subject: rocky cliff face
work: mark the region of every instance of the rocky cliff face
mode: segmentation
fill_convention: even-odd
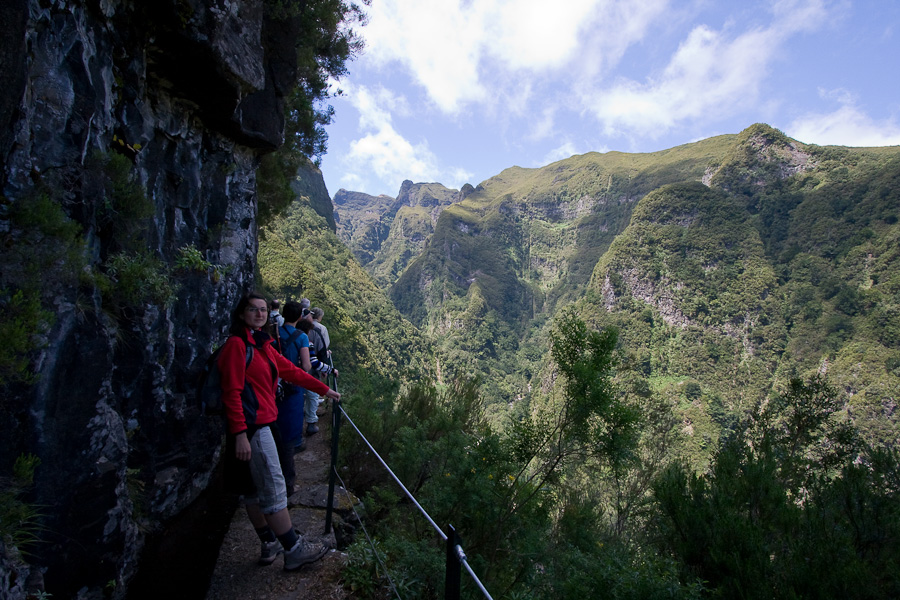
[[[144,539],[186,508],[208,485],[218,460],[222,425],[199,414],[190,394],[200,364],[226,331],[230,311],[241,293],[252,287],[257,246],[255,173],[259,155],[280,145],[283,137],[283,97],[296,77],[292,27],[266,18],[264,0],[179,0],[129,1],[13,0],[5,2],[0,34],[0,183],[2,187],[0,305],[13,316],[13,291],[27,285],[26,269],[16,269],[17,249],[38,247],[28,221],[11,217],[46,197],[62,208],[68,223],[77,223],[80,257],[64,265],[77,265],[77,277],[40,278],[39,304],[52,314],[30,357],[33,377],[6,385],[0,472],[8,473],[16,456],[30,452],[40,458],[31,502],[42,508],[41,539],[25,563],[9,564],[0,597],[23,597],[26,575],[43,570],[48,592],[61,597],[123,597],[136,570]],[[125,265],[111,261],[114,254],[150,261],[154,268],[135,273],[136,296],[125,285]],[[165,299],[146,276],[152,271],[173,288]],[[130,161],[117,179],[96,165],[122,164],[121,155]],[[147,204],[145,213],[126,210],[136,196]],[[143,193],[122,200],[123,181]],[[197,261],[185,264],[183,248],[196,250]]]
[[[382,221],[392,218],[392,207],[397,200],[387,195],[372,196],[364,193],[339,189],[335,194],[333,199],[338,236],[352,250],[363,266],[369,263],[389,233],[390,224]]]
[[[467,183],[460,192],[437,183],[415,183],[405,179],[396,198],[383,195],[377,197],[341,189],[335,195],[334,202],[337,207],[339,236],[383,288],[387,288],[399,277],[409,262],[420,254],[434,230],[438,217],[446,207],[464,198],[475,189]]]

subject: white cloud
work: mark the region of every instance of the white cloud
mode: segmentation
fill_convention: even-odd
[[[416,81],[426,89],[431,100],[444,112],[453,113],[463,103],[484,98],[486,92],[478,78],[478,65],[482,32],[479,24],[472,19],[471,11],[462,11],[457,3],[448,1],[426,2],[414,0],[386,0],[376,3],[370,11],[370,23],[361,30],[367,45],[366,58],[384,67],[398,61],[411,71]]]
[[[409,106],[405,97],[398,95],[383,87],[379,86],[374,89],[364,86],[352,87],[351,103],[360,113],[359,124],[360,130],[379,129],[390,125],[392,121],[392,114],[404,115],[409,113]]]
[[[835,111],[828,113],[811,113],[797,119],[786,129],[786,133],[793,138],[803,142],[821,145],[838,145],[864,147],[900,145],[900,124],[893,118],[880,121],[873,119],[859,108],[853,95],[842,89],[831,91],[819,91],[822,97],[837,100],[841,106]]]
[[[546,0],[487,1],[482,5],[487,9],[481,14],[485,24],[483,29],[485,36],[481,41],[485,52],[499,59],[508,69],[519,70],[540,71],[564,65],[578,50],[581,31],[591,25],[597,15],[598,0],[570,0],[563,5],[550,10]]]
[[[556,118],[556,106],[547,106],[541,112],[540,117],[534,116],[530,122],[530,130],[526,136],[529,141],[539,141],[549,137],[554,133]]]
[[[758,103],[760,87],[785,42],[797,32],[813,28],[822,22],[825,12],[819,0],[786,0],[774,4],[775,19],[770,27],[752,29],[733,37],[704,25],[696,26],[678,48],[663,71],[642,83],[621,77],[612,87],[588,90],[582,95],[586,110],[597,118],[607,135],[638,135],[656,138],[686,122],[703,119],[708,120],[727,117]]]
[[[547,165],[570,157],[580,153],[572,142],[567,142],[553,149],[544,156],[540,163],[535,165],[538,167]]]
[[[773,13],[776,19],[773,27],[787,34],[799,32],[816,30],[829,18],[830,10],[826,5],[824,0],[774,0],[773,5]],[[835,6],[832,10],[841,11],[843,7]]]
[[[599,4],[597,13],[589,35],[584,36],[583,46],[579,51],[578,69],[583,79],[589,81],[602,76],[604,72],[617,64],[629,48],[645,39],[651,26],[656,23],[672,17],[673,12],[669,8],[669,0],[647,0],[635,1],[627,0],[603,2]]]
[[[347,157],[348,162],[356,165],[356,169],[363,168],[368,169],[381,180],[395,183],[397,188],[404,178],[418,181],[434,179],[438,175],[437,158],[428,148],[427,144],[414,145],[400,135],[391,126],[387,126],[352,142]]]
[[[750,32],[734,40],[727,40],[719,33],[702,26],[694,29],[677,51],[660,77],[643,84],[628,80],[621,80],[611,88],[594,94],[594,104],[591,109],[602,124],[607,134],[630,132],[652,137],[665,133],[681,121],[724,114],[755,99],[759,82],[764,74],[766,64],[775,47],[773,36],[767,32]]]
[[[459,189],[466,183],[475,184],[474,182],[470,181],[474,174],[473,173],[462,168],[454,168],[448,172],[449,177],[448,181],[445,185],[450,188]]]
[[[399,65],[410,73],[436,107],[445,114],[456,114],[468,104],[505,104],[511,100],[521,103],[529,99],[532,82],[538,75],[572,79],[618,61],[625,49],[642,38],[649,24],[660,17],[669,0],[569,0],[552,8],[543,0],[380,0],[369,10],[370,22],[362,31],[367,47],[365,58],[385,70]]]
[[[380,87],[373,89],[362,86],[354,86],[348,96],[359,112],[359,129],[366,134],[351,142],[349,150],[342,161],[346,169],[341,181],[358,187],[371,184],[373,176],[391,188],[394,194],[404,179],[411,179],[417,182],[426,181],[440,181],[441,175],[448,175],[454,179],[471,177],[471,174],[459,168],[442,169],[437,158],[425,140],[414,145],[396,130],[393,123],[393,109],[403,113],[409,110],[406,99]]]

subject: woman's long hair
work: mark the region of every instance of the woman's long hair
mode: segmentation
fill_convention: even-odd
[[[268,301],[265,296],[257,292],[249,292],[242,297],[233,311],[231,315],[231,321],[229,329],[229,333],[240,337],[248,342],[246,335],[247,325],[242,316],[247,307],[250,305],[250,300],[256,299],[265,301],[268,308]]]

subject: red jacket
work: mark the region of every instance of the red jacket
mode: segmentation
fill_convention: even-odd
[[[247,338],[255,350],[250,364],[245,370],[246,356],[246,345],[241,337],[232,335],[227,340],[218,358],[226,417],[228,424],[228,432],[234,434],[247,430],[248,425],[262,426],[274,422],[277,417],[277,408],[275,400],[276,385],[279,377],[324,396],[331,389],[325,384],[296,366],[278,352],[269,337],[259,346],[254,339],[252,330],[247,328]],[[247,392],[242,395],[246,384]],[[266,334],[256,333],[258,337]]]

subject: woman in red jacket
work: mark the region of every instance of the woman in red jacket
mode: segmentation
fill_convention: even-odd
[[[250,292],[242,298],[232,313],[230,335],[220,354],[219,363],[228,431],[226,449],[227,473],[244,473],[246,481],[234,487],[241,493],[248,515],[260,538],[262,550],[259,564],[266,565],[273,563],[279,553],[284,552],[284,569],[294,570],[321,558],[327,550],[321,543],[310,543],[303,540],[293,528],[287,506],[286,488],[279,461],[273,429],[277,416],[275,393],[279,377],[300,386],[339,401],[340,395],[284,358],[272,344],[271,338],[261,330],[268,318],[268,305],[265,296]],[[250,364],[246,362],[248,346],[252,348]]]

